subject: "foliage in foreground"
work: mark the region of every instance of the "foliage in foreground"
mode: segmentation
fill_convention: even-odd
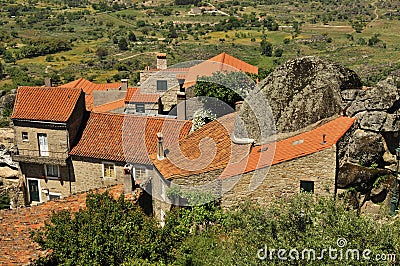
[[[386,220],[376,221],[347,208],[344,204],[327,199],[322,199],[315,202],[309,194],[299,194],[288,202],[277,202],[267,209],[247,204],[240,207],[235,210],[223,211],[212,203],[200,206],[176,209],[169,213],[164,227],[160,228],[153,218],[145,216],[140,209],[122,198],[115,200],[107,194],[89,195],[87,201],[87,209],[79,211],[72,216],[67,212],[56,213],[41,231],[36,232],[32,235],[42,248],[53,250],[48,256],[37,261],[36,265],[214,265],[366,265],[386,265],[386,263],[374,261],[377,254],[400,254],[400,245],[399,220]],[[299,250],[299,260],[278,260],[277,249]],[[326,252],[320,261],[321,249],[335,249],[338,257],[335,261]],[[360,259],[350,257],[346,260],[346,249],[359,249]],[[305,260],[301,260],[301,252],[305,249],[316,249],[316,259],[306,253]],[[366,248],[371,250],[370,261],[362,260],[362,253]],[[338,246],[339,237],[348,242],[342,248]],[[268,247],[267,258],[260,260],[257,255],[264,257],[264,247]],[[275,253],[269,258],[270,249],[276,249]],[[340,261],[340,249],[343,255]]]

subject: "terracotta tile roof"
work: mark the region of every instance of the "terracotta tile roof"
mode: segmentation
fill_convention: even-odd
[[[95,106],[93,109],[94,112],[109,112],[117,109],[122,108],[124,107],[125,103],[124,99],[122,99],[115,101],[111,102],[101,105]]]
[[[216,72],[221,72],[228,71],[226,72],[241,71],[247,73],[251,73],[258,74],[258,67],[251,65],[228,54],[224,52],[203,62],[196,65],[190,68],[186,76],[184,87],[187,88],[191,86],[195,85],[198,77],[207,76],[212,76]]]
[[[69,88],[62,89],[53,87],[19,87],[17,93],[13,113],[11,117],[13,119],[33,120],[44,121],[63,122],[67,122],[71,115],[77,103],[79,98],[82,94],[82,90],[79,89]]]
[[[89,112],[93,109],[94,105],[93,93],[91,93],[95,90],[101,90],[116,89],[120,88],[122,83],[111,83],[97,84],[83,78],[79,79],[71,82],[60,86],[58,87],[65,88],[78,88],[82,89],[85,93],[86,97],[85,96],[86,104],[86,108]]]
[[[254,66],[234,57],[224,52],[206,61],[209,61],[221,63],[220,65],[221,69],[220,71],[224,70],[226,66],[230,66],[235,68],[243,72],[248,73],[258,74],[258,67]]]
[[[253,147],[249,153],[249,145],[234,145],[229,137],[232,130],[225,130],[220,127],[218,123],[211,122],[181,141],[178,149],[171,149],[170,155],[167,155],[167,159],[162,160],[158,160],[153,153],[151,157],[154,164],[162,175],[166,178],[175,178],[181,176],[187,176],[192,174],[208,172],[217,169],[225,169],[220,177],[225,178],[245,173],[307,155],[332,147],[345,133],[354,124],[355,118],[339,117],[317,128],[290,138],[260,146]],[[217,140],[216,151],[213,155],[214,160],[208,160],[208,164],[201,167],[197,166],[198,162],[196,160],[200,154],[199,146],[200,140],[207,138]],[[179,149],[185,156],[193,161],[182,164],[179,158]],[[326,143],[322,144],[322,134],[326,134]],[[202,148],[209,151],[211,149],[207,146]],[[195,171],[189,171],[186,169],[195,169]]]
[[[46,251],[40,250],[39,246],[30,238],[30,232],[44,226],[44,222],[49,219],[52,213],[62,210],[67,210],[71,212],[76,212],[80,209],[86,207],[86,197],[87,193],[82,193],[62,199],[48,202],[41,205],[10,210],[0,210],[0,265],[25,265],[41,256],[45,255]],[[123,193],[123,186],[119,185],[107,189],[116,199]],[[128,200],[136,201],[135,195],[132,195]],[[106,189],[100,189],[92,192],[101,193]]]
[[[158,160],[156,154],[152,154],[151,158],[154,164],[163,176],[168,179],[173,177],[186,176],[198,173],[206,172],[224,168],[230,163],[241,161],[249,153],[250,145],[237,145],[231,142],[231,133],[233,130],[236,114],[232,113],[217,119],[203,126],[180,141],[179,144],[170,148],[166,159],[162,160]]]
[[[356,118],[343,117],[339,117],[315,129],[281,141],[260,146],[257,146],[252,149],[248,157],[241,162],[228,166],[221,175],[221,178],[229,177],[249,172],[272,165],[308,155],[331,147],[336,144],[339,139],[346,133],[353,124]],[[323,143],[323,134],[325,134],[325,143]]]
[[[139,88],[129,88],[126,94],[125,101],[127,104],[128,102],[135,103],[133,102],[140,103],[158,103],[158,100],[160,96],[159,94],[145,94],[141,93]]]
[[[98,113],[92,112],[78,144],[71,150],[70,154],[75,156],[96,158],[105,160],[136,163],[141,164],[151,164],[148,154],[156,153],[157,147],[157,133],[162,132],[164,136],[164,147],[168,147],[177,142],[188,134],[191,127],[191,122],[178,120],[155,117],[116,114]]]

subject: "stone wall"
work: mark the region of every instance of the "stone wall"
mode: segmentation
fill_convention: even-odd
[[[227,192],[222,196],[221,203],[222,207],[231,207],[249,200],[257,203],[261,205],[267,205],[276,199],[288,197],[300,192],[300,181],[314,181],[314,193],[316,197],[323,196],[333,196],[335,192],[336,168],[336,146],[330,148],[310,155],[274,165],[268,169],[261,169],[257,171],[248,173],[238,177],[229,178],[222,180],[222,188]],[[255,189],[253,189],[251,184],[260,185]],[[234,186],[227,191],[230,186]]]
[[[86,94],[82,93],[76,104],[73,112],[71,115],[67,125],[68,131],[69,132],[68,139],[69,145],[68,143],[69,149],[73,146],[79,141],[77,138],[79,134],[80,131],[83,131],[83,128],[80,128],[85,124],[83,123],[82,123],[85,117],[86,110],[85,105],[85,95]]]
[[[90,158],[82,158],[72,157],[73,170],[74,168],[75,181],[72,185],[72,193],[76,193],[90,190],[103,187],[107,187],[113,185],[119,184],[123,184],[124,180],[124,173],[123,168],[125,163],[121,162],[117,162],[103,161],[98,159]],[[115,178],[103,178],[103,169],[102,162],[109,163],[115,163]]]
[[[60,158],[62,157],[65,158],[67,157],[68,147],[68,133],[66,129],[58,129],[38,128],[26,126],[14,126],[15,134],[15,142],[18,147],[19,155],[28,156],[39,156],[38,134],[41,133],[47,134],[49,157]],[[28,132],[28,140],[23,142],[22,138],[22,132]]]
[[[316,153],[274,165],[268,168],[265,168],[238,176],[227,178],[222,180],[218,179],[223,169],[210,172],[173,179],[169,187],[173,186],[174,184],[213,194],[220,197],[221,206],[227,208],[235,206],[249,200],[254,203],[262,205],[267,205],[277,199],[293,196],[296,193],[300,192],[300,181],[314,181],[314,193],[316,197],[325,196],[335,196],[336,164],[336,146],[329,148]],[[155,212],[159,212],[162,207],[167,211],[172,206],[162,202],[156,202]],[[157,183],[152,181],[153,185],[153,191],[159,190]]]
[[[64,166],[59,166],[59,172],[60,178],[52,177],[46,177],[45,168],[43,164],[26,163],[20,162],[20,169],[23,174],[24,186],[25,191],[26,195],[30,195],[27,186],[27,179],[34,179],[39,180],[39,188],[41,201],[44,202],[49,200],[49,192],[54,193],[61,194],[62,197],[66,197],[70,195],[70,180],[73,181],[73,173],[70,165]]]
[[[4,145],[7,148],[9,148],[13,146],[14,140],[14,132],[13,128],[0,128],[0,145]]]
[[[145,104],[145,114],[157,115],[159,110],[159,108],[158,104]],[[136,113],[136,103],[126,103],[125,106],[125,113],[130,114],[142,114],[140,113]]]

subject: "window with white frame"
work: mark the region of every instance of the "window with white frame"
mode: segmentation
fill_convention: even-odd
[[[135,167],[135,180],[145,180],[146,178],[146,168],[139,167]]]
[[[115,178],[115,164],[111,163],[103,163],[103,178]]]
[[[52,178],[57,179],[59,176],[60,178],[59,166],[57,165],[47,165],[46,163],[45,168],[45,174],[47,178],[52,179]]]
[[[29,141],[28,132],[22,132],[22,141]]]

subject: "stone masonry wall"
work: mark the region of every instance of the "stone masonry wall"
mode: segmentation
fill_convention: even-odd
[[[314,181],[314,194],[316,197],[325,196],[333,196],[335,192],[336,168],[336,146],[332,147],[313,154],[277,164],[269,168],[265,168],[238,176],[219,180],[222,170],[218,170],[214,171],[186,177],[176,178],[171,183],[186,186],[193,184],[194,187],[201,188],[202,191],[213,193],[215,195],[222,195],[220,199],[221,206],[227,208],[235,206],[249,200],[254,203],[262,205],[268,205],[276,199],[288,197],[292,196],[296,193],[300,192],[300,181]],[[158,212],[161,207],[169,209],[169,206],[159,202],[156,208]]]
[[[67,156],[68,147],[67,138],[67,133],[66,129],[50,129],[18,126],[14,126],[15,134],[15,142],[18,146],[19,151],[20,155],[33,156],[39,156],[39,149],[38,138],[37,134],[42,133],[47,134],[49,154],[49,157],[54,157],[59,158],[64,154],[65,159]],[[28,141],[22,141],[22,132],[28,132]],[[28,152],[30,154],[24,154]]]
[[[249,191],[250,183],[252,181],[254,172],[248,173],[240,177],[226,179],[222,182],[223,190],[231,186],[234,182],[238,181],[236,185],[224,194],[221,200],[222,207],[232,207],[248,200],[255,202],[261,205],[267,205],[274,201],[275,199],[289,197],[300,191],[300,181],[314,181],[314,193],[316,197],[325,196],[333,196],[335,192],[336,166],[336,146],[330,148],[310,155],[274,165],[269,169],[262,169],[258,172],[261,177],[265,176],[260,185],[254,191]]]
[[[103,170],[102,163],[107,161],[103,161],[98,159],[86,158],[77,158],[73,157],[72,161],[75,177],[75,182],[72,183],[72,193],[76,193],[90,190],[103,187],[107,187],[113,185],[119,184],[123,184],[124,180],[124,172],[123,170],[125,163],[117,162],[109,162],[111,163],[115,163],[115,178],[103,178]]]

